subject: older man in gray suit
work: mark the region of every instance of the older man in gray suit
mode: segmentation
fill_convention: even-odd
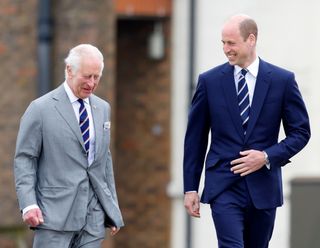
[[[35,232],[33,247],[38,248],[90,248],[100,247],[105,235],[105,227],[111,227],[111,235],[116,234],[123,225],[123,221],[119,207],[116,193],[111,156],[109,148],[110,140],[110,107],[108,103],[93,94],[99,82],[104,67],[103,56],[97,48],[88,44],[81,44],[71,49],[68,56],[65,60],[66,65],[65,72],[66,80],[58,88],[35,100],[28,107],[21,120],[17,141],[14,168],[16,188],[20,208],[23,214],[23,219]]]

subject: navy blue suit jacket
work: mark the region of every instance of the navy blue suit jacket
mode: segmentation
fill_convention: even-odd
[[[230,171],[232,159],[239,158],[239,152],[250,149],[263,150],[267,152],[271,165],[270,171],[265,166],[255,172],[245,176],[249,192],[255,207],[261,209],[272,208],[282,205],[283,201],[281,167],[288,163],[290,158],[300,151],[307,143],[310,137],[309,119],[306,109],[293,73],[275,66],[260,59],[258,73],[250,113],[246,136],[244,133],[237,100],[234,76],[234,67],[227,63],[218,66],[200,75],[196,91],[192,101],[185,139],[184,156],[184,191],[198,191],[201,173],[205,164],[205,184],[201,199],[203,203],[208,203],[227,188],[240,179],[240,175],[236,175]],[[278,141],[279,129],[282,122],[286,136],[283,140]],[[211,140],[208,148],[208,136],[211,130]]]

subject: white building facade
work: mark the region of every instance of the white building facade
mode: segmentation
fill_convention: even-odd
[[[244,13],[256,20],[259,30],[257,46],[257,53],[264,60],[285,68],[294,72],[310,116],[312,138],[307,146],[303,151],[291,159],[292,163],[283,168],[284,197],[285,201],[284,206],[278,208],[276,221],[273,236],[269,248],[290,248],[290,198],[291,192],[290,183],[292,179],[299,177],[320,177],[320,130],[319,126],[320,120],[319,108],[320,104],[319,60],[320,54],[318,47],[320,43],[320,16],[317,12],[320,8],[320,2],[313,0],[306,2],[302,0],[284,0],[280,1],[272,0],[267,1],[233,0],[225,1],[197,0],[195,11],[194,77],[192,82],[196,83],[198,74],[227,61],[222,51],[221,30],[223,23],[231,16],[238,13]],[[184,133],[186,128],[189,103],[189,69],[190,41],[189,37],[190,27],[190,0],[173,0],[172,41],[172,114],[171,118],[172,148],[171,170],[172,180],[167,191],[172,198],[172,215],[171,248],[213,248],[217,247],[214,227],[211,216],[211,211],[208,205],[201,205],[201,218],[191,220],[191,244],[187,244],[187,227],[186,214],[183,205],[183,192],[182,169]]]

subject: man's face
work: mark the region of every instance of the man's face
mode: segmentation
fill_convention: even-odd
[[[96,58],[92,57],[83,58],[80,64],[78,69],[74,72],[70,66],[67,66],[67,82],[73,93],[77,97],[83,99],[88,97],[94,92],[98,85],[101,77],[101,67],[102,65],[100,60]]]
[[[223,50],[229,61],[230,65],[238,65],[243,68],[244,68],[251,64],[255,56],[254,53],[255,53],[254,49],[255,41],[255,37],[251,34],[245,41],[240,33],[240,31],[237,24],[232,23],[225,25],[222,31],[222,36]]]

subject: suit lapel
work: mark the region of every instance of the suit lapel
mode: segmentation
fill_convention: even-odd
[[[239,134],[243,139],[244,137],[244,131],[242,125],[242,121],[240,115],[237,97],[234,78],[234,67],[228,64],[226,64],[222,71],[223,76],[222,74],[221,83],[224,91],[226,102],[227,102],[228,110],[231,116],[233,122]]]
[[[100,147],[102,143],[103,135],[102,131],[103,129],[103,116],[102,109],[98,107],[98,105],[93,96],[90,97],[90,102],[92,114],[93,122],[94,122],[95,138],[95,160],[96,160],[98,153]]]
[[[257,77],[255,88],[254,92],[253,99],[251,106],[250,114],[245,141],[247,141],[250,135],[253,130],[256,123],[264,102],[269,88],[270,82],[269,74],[270,72],[267,68],[267,66],[264,61],[263,62],[260,58],[259,71]]]
[[[61,86],[57,88],[53,95],[53,99],[57,101],[55,107],[59,113],[73,132],[82,146],[84,150],[86,150],[85,149],[82,136],[80,130],[74,111],[66,92],[65,91],[63,84]]]

